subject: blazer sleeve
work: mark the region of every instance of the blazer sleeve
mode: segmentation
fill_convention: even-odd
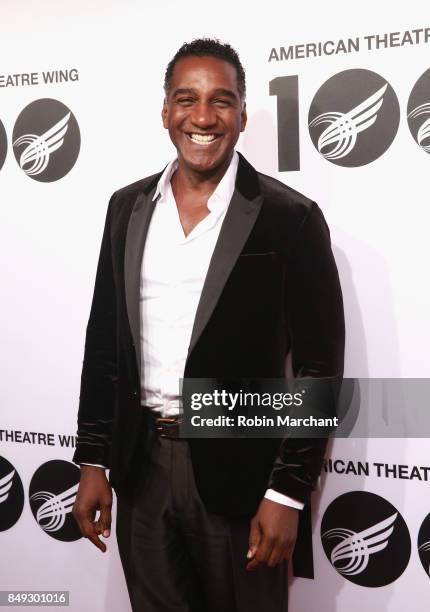
[[[314,386],[314,401],[325,404],[314,407],[328,415],[334,413],[343,373],[345,332],[342,294],[337,270],[331,247],[329,230],[322,213],[316,203],[312,204],[299,229],[292,247],[291,260],[288,272],[286,309],[292,352],[292,368],[295,379],[305,378],[310,379],[325,378]],[[282,441],[279,454],[274,464],[268,487],[305,503],[309,503],[311,491],[315,488],[321,469],[327,444],[327,438],[311,438],[287,437]]]
[[[111,220],[112,208],[115,198],[115,193],[109,202],[98,263],[92,303],[86,333],[84,356],[81,379],[76,450],[73,457],[74,463],[86,463],[99,464],[110,468],[110,456],[113,416],[117,383],[117,355],[116,300],[111,247]]]

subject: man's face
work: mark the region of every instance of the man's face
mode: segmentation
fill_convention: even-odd
[[[240,133],[245,129],[246,121],[245,104],[241,102],[237,84],[236,68],[225,61],[211,57],[199,57],[191,56],[179,60],[174,67],[169,93],[164,103],[162,111],[163,126],[169,131],[170,137],[177,150],[180,163],[189,170],[201,173],[211,173],[229,162]]]

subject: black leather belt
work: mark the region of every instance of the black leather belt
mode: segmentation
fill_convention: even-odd
[[[181,420],[177,417],[172,417],[168,418],[156,417],[154,414],[154,423],[155,429],[159,436],[164,438],[177,439],[180,437],[180,426]]]

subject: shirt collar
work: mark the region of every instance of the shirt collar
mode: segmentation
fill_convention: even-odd
[[[229,167],[209,199],[207,204],[210,211],[216,210],[220,212],[227,208],[229,204],[234,191],[239,160],[238,152],[234,151]],[[178,165],[178,161],[176,157],[165,168],[157,184],[157,187],[153,199],[154,201],[159,195],[163,197],[170,186],[170,180]]]
[[[165,195],[172,176],[178,165],[178,160],[176,158],[170,161],[164,170],[157,184],[157,188],[153,197],[153,200],[157,199],[160,194],[162,198]]]

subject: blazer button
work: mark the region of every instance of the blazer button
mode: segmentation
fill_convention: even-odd
[[[134,390],[133,392],[133,396],[135,396],[135,398],[138,394],[137,390]]]

